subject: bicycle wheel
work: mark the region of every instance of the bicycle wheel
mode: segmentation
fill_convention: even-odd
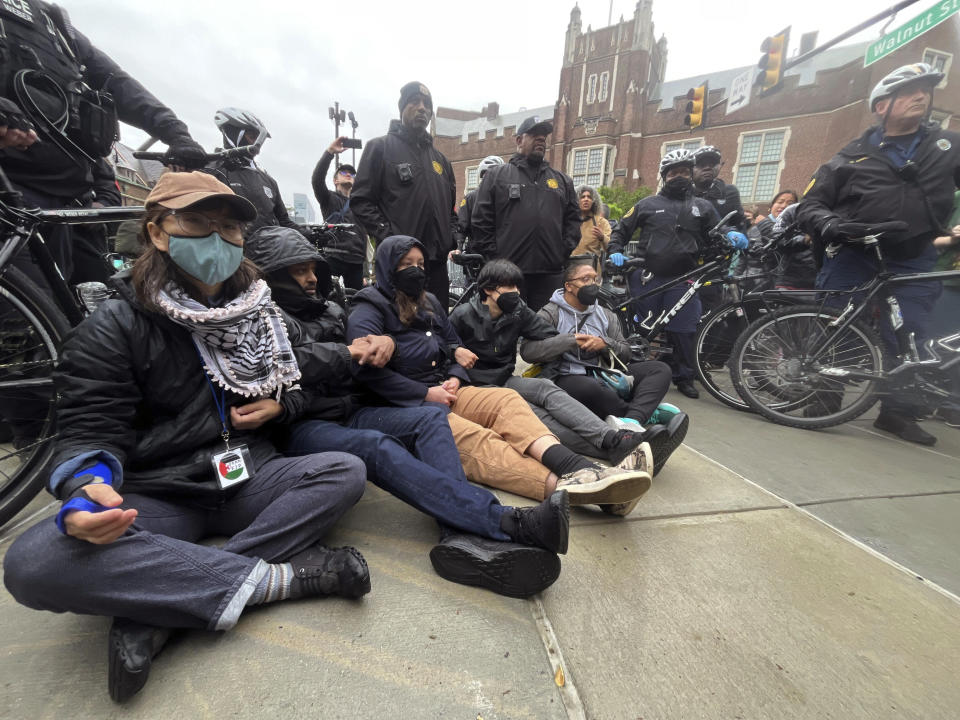
[[[740,397],[758,413],[778,424],[807,429],[823,428],[842,424],[866,412],[876,401],[877,377],[882,369],[881,344],[872,330],[856,321],[840,332],[830,325],[840,314],[835,309],[802,305],[783,308],[758,319],[748,327],[735,344],[730,363],[734,385]],[[813,350],[825,340],[826,344],[819,352]]]
[[[0,277],[0,525],[4,524],[28,504],[43,486],[53,450],[55,396],[52,377],[62,340],[69,328],[66,318],[32,281],[16,268],[7,267]]]
[[[726,405],[737,410],[752,411],[750,407],[739,395],[734,386],[729,362],[735,342],[750,324],[767,312],[767,307],[761,299],[748,299],[738,302],[725,304],[710,313],[700,326],[695,339],[695,368],[701,384],[711,395]]]

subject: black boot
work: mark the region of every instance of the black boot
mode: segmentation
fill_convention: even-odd
[[[291,583],[291,598],[310,596],[326,596],[335,595],[355,599],[370,592],[371,586],[369,571],[366,561],[358,550],[352,547],[330,548],[318,544],[292,557],[289,561],[293,567],[294,577]]]
[[[880,430],[891,433],[906,441],[928,446],[936,445],[937,438],[923,430],[912,416],[908,416],[892,410],[881,408],[881,411],[874,423],[874,427]]]
[[[467,585],[483,587],[501,595],[519,598],[526,598],[549,587],[558,578],[561,566],[559,557],[554,552],[529,545],[497,541],[470,534],[448,534],[430,551],[430,559],[437,574],[450,581]]]
[[[122,618],[115,618],[109,634],[108,645],[108,690],[111,698],[118,703],[124,702],[141,690],[147,682],[153,658],[160,652],[170,636],[170,629],[150,626]]]
[[[505,513],[501,519],[501,529],[514,540],[525,545],[531,545],[562,554],[566,553],[568,547],[569,525],[569,499],[566,491],[558,490],[537,506],[520,508],[515,508],[509,513]]]
[[[653,471],[654,476],[659,473],[671,455],[682,443],[687,433],[689,426],[689,418],[686,413],[680,412],[671,417],[666,426],[652,426],[656,427],[665,427],[665,431],[659,433],[648,439],[654,460]]]

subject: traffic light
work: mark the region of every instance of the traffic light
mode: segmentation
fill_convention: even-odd
[[[760,86],[760,94],[765,95],[778,89],[782,84],[784,72],[786,68],[786,60],[790,27],[773,36],[765,39],[760,47],[763,55],[758,63],[760,70],[757,77],[756,84]]]
[[[691,130],[706,126],[708,90],[707,84],[705,81],[703,84],[689,90],[686,95],[688,100],[684,122]]]

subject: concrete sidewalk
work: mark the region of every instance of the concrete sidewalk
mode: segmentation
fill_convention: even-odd
[[[372,486],[330,541],[358,545],[370,563],[374,591],[362,601],[322,600],[282,603],[248,612],[234,631],[224,634],[193,632],[176,637],[157,660],[146,689],[123,708],[112,704],[106,695],[106,619],[57,615],[28,611],[0,590],[0,715],[5,718],[368,718],[591,718],[871,718],[955,718],[960,704],[960,607],[954,598],[909,575],[815,519],[697,453],[681,447],[634,515],[623,521],[585,510],[574,512],[571,545],[560,580],[540,597],[523,602],[448,583],[435,576],[426,556],[436,537],[435,523]]]

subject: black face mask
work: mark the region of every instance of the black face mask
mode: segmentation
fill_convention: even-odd
[[[576,296],[579,302],[588,306],[593,305],[597,300],[601,288],[595,284],[589,284],[583,286],[578,289]]]
[[[424,270],[415,266],[411,266],[399,271],[395,273],[394,282],[395,288],[409,297],[416,300],[424,290],[426,282],[426,274]]]
[[[509,314],[516,310],[519,305],[521,300],[519,292],[509,292],[505,293],[501,293],[495,302],[502,312]]]
[[[692,182],[689,178],[681,177],[675,177],[665,183],[664,186],[666,193],[672,197],[684,197],[692,188]]]

